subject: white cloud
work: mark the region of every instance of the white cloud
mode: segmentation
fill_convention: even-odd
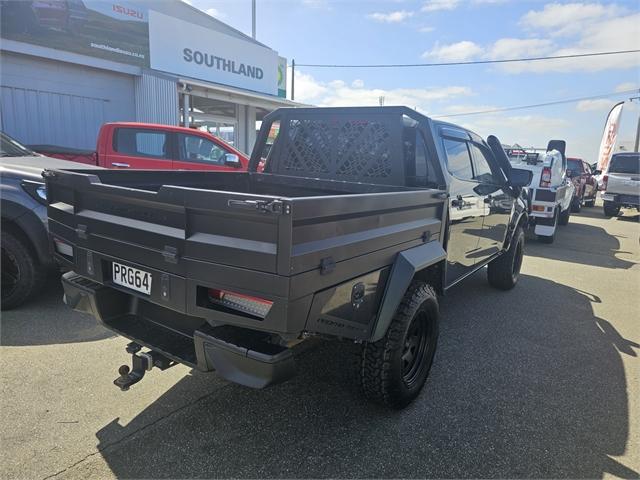
[[[376,13],[368,14],[367,17],[373,20],[384,23],[400,23],[409,18],[415,14],[413,12],[404,10],[385,13],[376,12]]]
[[[621,92],[635,89],[639,89],[639,84],[636,82],[624,82],[624,83],[617,85],[615,89],[616,92]]]
[[[488,57],[491,59],[502,59],[519,58],[545,55],[553,50],[553,43],[547,39],[538,39],[534,38],[528,39],[508,38],[504,38],[497,41],[489,48]]]
[[[587,21],[582,23],[579,38],[564,46],[541,50],[541,54],[554,56],[637,49],[640,49],[640,13],[599,21]],[[583,58],[528,62],[505,65],[504,69],[512,73],[529,72],[543,73],[552,71],[565,73],[579,71],[591,72],[612,69],[638,68],[640,64],[640,54],[632,53]]]
[[[427,0],[423,5],[421,9],[424,12],[430,12],[448,10],[454,10],[460,4],[460,0]]]
[[[424,53],[422,58],[434,58],[444,61],[465,61],[473,59],[486,59],[495,60],[547,56],[565,56],[614,51],[633,50],[640,49],[640,13],[627,13],[615,5],[603,6],[599,4],[554,4],[545,5],[542,10],[529,12],[521,18],[521,24],[526,25],[534,36],[527,38],[502,38],[489,45],[479,45],[468,40],[444,45],[436,44],[431,50]],[[504,72],[516,74],[526,72],[544,73],[549,72],[567,73],[572,72],[592,72],[610,69],[627,69],[640,67],[640,53],[631,53],[588,57],[524,62],[501,64],[498,68]]]
[[[295,76],[295,93],[296,95],[295,100],[299,102],[312,104],[316,102],[328,92],[328,87],[322,83],[318,82],[310,75],[303,73],[296,69]],[[287,89],[290,93],[291,90],[290,86],[291,80],[291,71],[289,70],[287,78],[289,85]]]
[[[422,58],[433,58],[444,61],[466,61],[479,56],[484,52],[483,48],[471,41],[461,41],[456,43],[445,45],[441,45],[438,43],[429,51],[423,53]]]
[[[526,27],[538,30],[544,30],[553,36],[574,35],[580,33],[586,23],[598,23],[604,20],[618,16],[623,11],[616,5],[604,5],[597,3],[571,3],[565,4],[555,3],[551,3],[544,6],[543,10],[537,11],[531,10],[523,16],[520,23]]]
[[[538,147],[545,146],[550,138],[566,138],[569,146],[569,139],[575,130],[575,126],[567,120],[553,116],[548,116],[540,114],[518,115],[503,113],[496,113],[472,117],[463,117],[444,120],[451,120],[477,133],[485,138],[489,135],[496,135],[502,143],[510,144],[517,143],[524,146],[533,146]],[[482,106],[475,106],[472,111],[483,110]]]
[[[435,30],[435,28],[430,26],[424,26],[422,27],[421,27],[417,30],[421,33],[429,33]]]
[[[312,76],[296,70],[295,83],[296,101],[321,106],[378,106],[380,97],[384,97],[386,105],[402,105],[417,109],[423,112],[428,112],[434,109],[432,105],[438,102],[471,95],[472,91],[469,87],[459,86],[433,87],[427,88],[396,88],[392,89],[372,88],[365,88],[365,83],[359,79],[353,81],[350,85],[342,80],[335,80],[328,82],[322,82],[315,80]]]
[[[606,111],[610,110],[617,101],[614,101],[610,99],[591,99],[589,100],[583,100],[577,103],[576,108],[579,112],[602,111]]]
[[[192,1],[190,0],[180,0],[189,5],[193,5]]]

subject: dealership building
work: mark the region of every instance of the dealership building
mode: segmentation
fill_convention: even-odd
[[[276,51],[180,0],[169,0],[153,2],[71,0],[64,2],[2,2],[1,18],[0,73],[1,95],[0,129],[25,144],[44,144],[93,150],[101,124],[112,121],[134,121],[189,126],[207,130],[227,140],[241,150],[249,152],[255,140],[257,126],[265,114],[278,107],[295,105],[286,99],[286,61]]]

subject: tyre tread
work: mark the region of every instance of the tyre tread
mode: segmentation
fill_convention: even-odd
[[[400,397],[393,385],[392,356],[401,345],[404,329],[423,302],[429,298],[436,298],[436,293],[430,285],[422,282],[413,282],[405,294],[391,323],[386,334],[381,340],[364,344],[361,355],[360,374],[361,387],[365,397],[370,400],[395,408],[403,408],[408,402]]]

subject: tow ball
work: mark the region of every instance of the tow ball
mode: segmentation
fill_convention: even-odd
[[[123,365],[119,367],[118,372],[120,376],[112,382],[123,391],[127,391],[133,385],[139,382],[144,377],[145,373],[155,367],[161,370],[165,370],[175,365],[176,363],[163,355],[153,351],[141,352],[142,346],[134,342],[127,344],[126,352],[132,354],[132,369],[127,365]]]

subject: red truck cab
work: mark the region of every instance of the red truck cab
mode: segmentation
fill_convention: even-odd
[[[595,204],[598,187],[598,183],[590,168],[589,164],[580,158],[567,157],[567,175],[571,180],[576,188],[572,204],[572,212],[579,212],[582,205],[591,207]]]
[[[222,140],[204,131],[175,126],[132,122],[105,123],[100,129],[97,142],[97,150],[85,152],[46,145],[36,145],[30,146],[36,151],[48,156],[97,165],[106,168],[181,170],[215,170],[220,171],[247,170],[249,160],[247,156]]]

